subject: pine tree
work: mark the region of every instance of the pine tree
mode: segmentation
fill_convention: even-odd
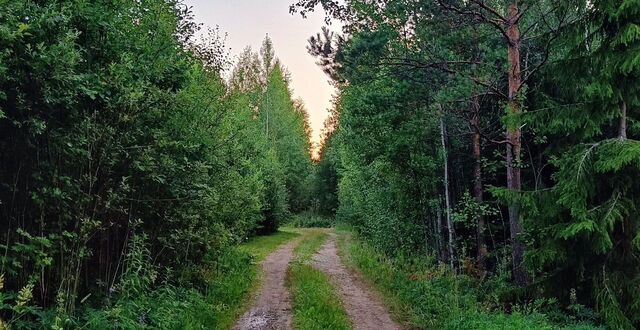
[[[555,184],[551,191],[533,194],[535,202],[527,212],[530,224],[537,238],[536,247],[530,256],[533,263],[547,270],[557,269],[549,280],[550,284],[570,281],[578,285],[586,303],[595,304],[609,326],[622,329],[633,329],[640,326],[640,257],[640,222],[636,216],[640,198],[640,191],[633,182],[640,173],[640,153],[639,132],[627,124],[637,122],[639,102],[638,95],[640,72],[640,29],[635,21],[640,13],[640,3],[633,1],[604,0],[585,5],[585,19],[576,23],[572,37],[568,43],[571,47],[568,57],[559,63],[556,80],[564,83],[565,77],[571,77],[571,88],[556,96],[566,102],[579,104],[561,108],[553,113],[535,117],[541,121],[545,131],[555,136],[570,136],[565,141],[556,143],[552,163],[558,170],[554,177]],[[567,288],[553,287],[568,296]]]

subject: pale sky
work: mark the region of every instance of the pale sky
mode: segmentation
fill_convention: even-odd
[[[251,46],[255,51],[259,50],[262,42],[267,33],[273,41],[276,55],[291,73],[294,98],[299,97],[303,100],[309,113],[310,120],[313,131],[313,141],[318,142],[323,123],[328,114],[327,110],[331,105],[331,99],[334,89],[329,83],[329,79],[315,63],[315,58],[308,54],[306,48],[308,38],[319,32],[324,24],[324,13],[320,8],[314,13],[310,13],[305,20],[298,14],[293,15],[289,14],[289,6],[295,0],[185,0],[186,5],[191,6],[197,22],[204,24],[203,31],[207,26],[213,28],[219,25],[221,33],[228,33],[227,46],[231,48],[231,55],[235,57],[247,46]],[[336,26],[331,29],[336,30]]]

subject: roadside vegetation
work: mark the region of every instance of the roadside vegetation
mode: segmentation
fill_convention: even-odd
[[[287,278],[287,285],[291,291],[293,307],[294,325],[296,329],[307,330],[319,330],[328,329],[343,330],[351,329],[350,321],[335,289],[327,275],[315,268],[312,264],[312,258],[326,240],[328,235],[325,230],[311,229],[305,235],[306,237],[295,250],[295,256],[290,266]]]
[[[224,34],[216,30],[201,31],[188,7],[178,0],[87,1],[83,0],[29,1],[0,1],[0,283],[0,328],[21,329],[55,328],[128,329],[157,329],[208,328],[228,325],[255,277],[254,259],[236,247],[257,234],[272,234],[293,215],[308,207],[307,177],[312,173],[307,115],[302,101],[292,99],[286,66],[278,60],[271,40],[266,38],[260,50],[246,49],[232,65]],[[281,234],[263,241],[263,255]]]
[[[360,240],[377,250],[358,253],[383,258],[363,270],[379,279],[415,312],[417,327],[474,327],[570,326],[572,318],[615,329],[640,329],[640,179],[640,35],[639,30],[640,2],[636,0],[379,0],[298,0],[289,9],[303,15],[315,9],[323,9],[328,21],[340,22],[340,31],[329,27],[310,37],[308,49],[338,89],[331,115],[326,122],[318,157],[312,205],[319,213],[351,225]],[[358,259],[365,267],[371,259]],[[433,278],[427,282],[409,278]]]
[[[124,279],[123,292],[109,307],[101,310],[89,310],[86,314],[85,326],[91,329],[113,329],[114,326],[126,329],[201,329],[205,328],[230,329],[250,301],[251,294],[259,284],[259,262],[281,245],[297,237],[296,233],[279,231],[271,235],[256,237],[226,252],[217,263],[218,268],[209,270],[203,276],[208,279],[202,291],[193,289],[187,290],[167,283],[152,290],[151,283],[140,282],[140,279],[146,279],[153,274],[138,273]]]
[[[560,310],[560,306],[553,300],[537,300],[526,304],[508,306],[509,313],[505,312],[501,295],[508,294],[512,288],[504,286],[504,279],[488,278],[482,281],[468,275],[454,274],[447,265],[437,263],[434,258],[422,257],[401,257],[391,258],[361,239],[348,226],[340,226],[338,233],[338,246],[343,260],[351,267],[361,272],[368,281],[384,295],[386,304],[399,320],[412,328],[427,329],[579,329],[587,330],[604,329],[590,325],[595,315],[581,306],[573,306],[566,310]]]
[[[223,33],[217,30],[202,31],[184,0],[52,1],[0,0],[0,329],[191,329],[231,327],[257,282],[257,262],[296,233],[276,231],[285,224],[300,228],[348,224],[351,233],[340,231],[342,255],[386,295],[389,304],[410,327],[432,329],[594,329],[600,327],[629,330],[640,327],[640,0],[292,0],[291,14],[324,9],[327,22],[339,20],[342,31],[325,29],[309,39],[308,48],[337,90],[316,154],[310,141],[311,130],[303,101],[292,99],[291,77],[267,36],[259,50],[247,48],[232,60]],[[309,236],[296,250],[287,281],[293,295],[296,326],[302,329],[347,329],[351,325],[328,278],[309,264],[326,237],[325,231],[298,229]]]
[[[322,215],[314,212],[307,211],[302,213],[292,216],[292,220],[286,225],[296,228],[329,228],[334,225],[334,221],[332,217]]]

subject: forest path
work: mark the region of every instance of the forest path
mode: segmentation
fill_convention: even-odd
[[[285,280],[288,267],[293,255],[294,248],[299,243],[300,239],[297,239],[284,245],[266,257],[262,264],[263,278],[262,285],[255,301],[250,310],[244,314],[233,328],[235,330],[287,330],[292,329],[292,315],[290,294],[285,286]]]
[[[343,263],[338,255],[335,233],[330,233],[329,237],[314,257],[314,266],[329,275],[333,284],[337,289],[346,310],[352,322],[354,329],[359,330],[382,329],[388,330],[401,329],[403,328],[392,320],[389,313],[380,301],[377,294],[368,287],[360,276],[360,275],[348,269]]]

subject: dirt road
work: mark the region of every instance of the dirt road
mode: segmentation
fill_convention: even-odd
[[[281,247],[277,250],[269,255],[262,263],[263,277],[262,286],[254,303],[251,309],[243,315],[234,328],[237,330],[287,330],[292,329],[292,317],[290,296],[285,284],[286,273],[290,262],[293,256],[293,249],[297,245],[298,239]]]
[[[338,290],[347,313],[351,319],[354,329],[358,330],[381,329],[390,330],[401,329],[401,327],[391,319],[390,315],[378,298],[378,296],[367,287],[359,275],[348,269],[342,262],[337,252],[336,239],[336,235],[332,233],[314,258],[314,265],[319,269],[327,273]]]
[[[337,252],[336,237],[335,233],[330,233],[329,237],[313,259],[313,265],[328,275],[339,294],[343,305],[350,318],[354,329],[359,330],[381,329],[388,330],[403,329],[392,320],[389,313],[379,300],[378,295],[369,288],[358,274],[348,269],[342,262]],[[292,310],[290,296],[285,284],[286,275],[289,264],[293,257],[293,250],[300,240],[296,240],[283,246],[268,256],[262,264],[263,276],[262,286],[251,309],[245,313],[235,326],[234,330],[287,330],[292,329]]]

